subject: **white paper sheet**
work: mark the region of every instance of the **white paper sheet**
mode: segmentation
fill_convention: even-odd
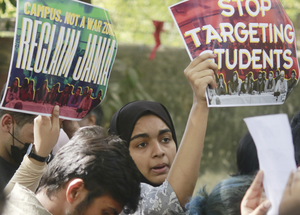
[[[294,156],[294,148],[292,138],[291,130],[288,118],[286,114],[278,114],[276,115],[271,115],[246,118],[244,120],[255,143],[257,150],[260,168],[264,171],[264,179],[263,183],[267,198],[269,199],[272,205],[267,215],[278,215],[279,207],[284,189],[291,171],[296,170],[296,164]]]

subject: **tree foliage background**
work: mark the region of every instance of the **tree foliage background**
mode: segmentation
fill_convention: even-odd
[[[102,104],[104,112],[104,127],[108,126],[112,114],[123,105],[131,101],[140,99],[153,100],[163,103],[171,113],[179,140],[181,139],[192,102],[192,92],[183,74],[184,68],[191,62],[169,12],[168,7],[178,2],[177,0],[92,0],[92,4],[106,8],[109,12],[119,44],[116,60],[114,64],[109,83],[107,94]],[[211,108],[200,173],[204,174],[205,170],[224,171],[231,173],[235,172],[235,153],[237,143],[247,130],[242,118],[258,115],[277,113],[287,113],[290,118],[300,109],[300,102],[299,97],[300,89],[298,86],[288,99],[284,105],[276,106],[225,108]],[[300,0],[281,0],[282,4],[293,23],[296,29],[296,38],[299,37],[300,21]],[[153,61],[149,61],[149,55],[155,42],[153,37],[154,27],[151,20],[165,21],[164,30],[161,35],[161,45]],[[0,39],[0,67],[2,71],[8,71],[12,42]],[[0,0],[1,7],[0,18],[15,17],[15,7],[11,4],[11,0]]]
[[[161,41],[164,46],[183,47],[183,43],[178,33],[178,31],[169,12],[168,7],[181,1],[179,0],[80,0],[86,2],[87,2],[100,7],[106,8],[109,12],[112,22],[114,30],[118,39],[119,43],[141,44],[154,45],[154,39],[152,35],[154,31],[154,27],[151,20],[164,21],[164,30],[161,35]],[[300,22],[296,22],[300,17],[300,0],[280,0],[283,6],[296,28],[300,29]],[[16,0],[0,0],[0,4],[1,8],[0,13],[0,18],[15,17],[15,10]]]

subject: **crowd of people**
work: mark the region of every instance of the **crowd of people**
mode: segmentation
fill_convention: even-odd
[[[60,82],[52,86],[51,90],[49,90],[48,85],[48,79],[44,80],[43,85],[39,89],[35,90],[35,84],[34,80],[29,80],[28,78],[24,78],[22,85],[20,87],[20,81],[17,76],[12,83],[7,89],[4,106],[11,101],[16,100],[33,102],[45,104],[57,105],[62,107],[65,106],[76,108],[78,109],[78,112],[85,111],[89,111],[93,109],[102,102],[102,98],[103,92],[100,88],[95,98],[92,97],[93,89],[86,86],[82,93],[82,87],[78,86],[73,94],[74,86],[69,84],[66,84],[62,92],[60,89]],[[22,107],[14,107],[17,109],[22,109]],[[15,104],[20,104],[19,102]]]
[[[215,90],[215,94],[220,95],[224,95],[228,94],[233,95],[248,94],[252,94],[271,93],[289,94],[294,87],[296,86],[297,82],[296,75],[296,71],[293,69],[291,72],[290,79],[285,79],[286,75],[284,70],[276,70],[275,75],[271,70],[268,75],[266,79],[266,72],[262,71],[258,72],[258,77],[255,81],[253,78],[253,73],[249,72],[245,77],[243,81],[239,78],[237,71],[234,71],[230,80],[226,83],[225,79],[223,74],[216,75],[216,78],[218,86]]]
[[[258,160],[249,135],[241,141],[238,153],[238,173],[217,185],[209,195],[203,188],[192,198],[200,167],[209,111],[206,100],[205,92],[208,85],[213,89],[218,89],[216,74],[219,66],[208,59],[217,57],[208,53],[195,58],[183,71],[193,91],[193,102],[183,137],[179,146],[172,118],[164,105],[157,102],[143,101],[134,101],[123,106],[113,115],[108,131],[98,126],[84,126],[80,128],[77,121],[59,120],[59,105],[54,105],[52,117],[38,116],[4,110],[0,110],[1,123],[0,158],[2,199],[3,215],[40,214],[44,215],[75,214],[192,214],[205,215],[222,214],[265,215],[272,204],[263,197],[263,172],[259,170]],[[299,209],[300,170],[291,174],[284,193],[279,211],[280,215],[298,214]],[[66,87],[59,97],[57,104],[65,103],[78,104],[81,91],[77,91],[66,100],[70,89]],[[70,139],[57,149],[53,159],[49,155],[57,143],[61,127]],[[292,123],[297,160],[299,146],[295,141],[299,139],[298,119],[295,118]],[[82,100],[88,100],[91,91],[87,89]]]

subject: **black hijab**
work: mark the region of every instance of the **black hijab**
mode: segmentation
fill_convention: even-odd
[[[158,117],[168,126],[171,131],[173,139],[176,145],[177,150],[177,142],[175,130],[172,120],[169,113],[165,107],[161,103],[148,101],[135,101],[129,103],[125,105],[121,108],[113,115],[110,126],[109,131],[111,134],[118,135],[121,139],[125,141],[125,145],[129,148],[130,141],[133,130],[137,121],[143,116],[151,114]],[[153,186],[158,186],[161,184],[154,184],[147,180],[140,172],[141,178],[141,182],[149,184]]]

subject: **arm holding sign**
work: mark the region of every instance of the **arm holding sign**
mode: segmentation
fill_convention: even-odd
[[[217,65],[208,59],[216,57],[212,54],[204,54],[194,59],[185,70],[184,73],[189,83],[193,90],[193,103],[182,140],[179,148],[167,178],[167,180],[172,187],[182,207],[186,204],[192,194],[193,193],[198,176],[204,143],[209,110],[206,99],[205,92],[208,85],[209,85],[214,89],[216,86],[215,74],[217,70]]]
[[[52,113],[52,117],[43,116],[39,116],[35,118],[34,123],[34,154],[35,154],[41,157],[48,157],[52,149],[56,143],[58,138],[60,128],[59,115],[59,107],[55,106]],[[25,155],[23,161],[11,180],[5,188],[4,191],[6,194],[10,193],[16,183],[18,183],[28,188],[34,192],[37,187],[42,175],[47,167],[46,163],[34,159]]]
[[[34,123],[34,153],[41,157],[47,157],[50,153],[55,145],[58,139],[60,128],[59,111],[59,107],[55,106],[52,113],[52,117],[43,116],[39,116],[35,118]],[[10,193],[16,183],[18,183],[26,187],[34,192],[38,186],[40,180],[47,167],[45,162],[38,161],[31,157],[25,155],[23,161],[11,180],[5,188],[4,191],[6,194]],[[64,130],[67,134],[70,139],[79,127],[78,122],[66,120],[62,122]]]

